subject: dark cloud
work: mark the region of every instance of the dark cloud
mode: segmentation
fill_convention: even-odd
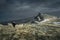
[[[45,13],[53,14],[54,16],[54,14],[57,16],[60,14],[60,0],[0,0],[0,21],[9,20],[19,19],[24,18],[35,16],[38,12]],[[59,14],[57,15],[55,14]]]

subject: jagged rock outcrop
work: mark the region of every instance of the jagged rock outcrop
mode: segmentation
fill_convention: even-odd
[[[41,13],[37,13],[39,14],[35,17],[33,18],[37,20],[35,21],[40,21],[44,20],[44,18]]]
[[[32,19],[35,19],[31,22],[33,23],[40,22],[44,20],[44,18],[42,14],[41,13],[37,13],[39,14]]]

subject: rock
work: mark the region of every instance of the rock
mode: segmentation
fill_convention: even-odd
[[[35,17],[33,18],[37,21],[41,21],[45,19],[44,18],[41,13],[37,13],[39,14]]]

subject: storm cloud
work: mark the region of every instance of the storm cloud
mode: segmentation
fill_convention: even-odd
[[[0,0],[0,21],[5,21],[12,20],[21,19],[29,17],[32,17],[38,14],[38,12],[52,14],[53,15],[60,16],[59,13],[60,15],[60,0]]]

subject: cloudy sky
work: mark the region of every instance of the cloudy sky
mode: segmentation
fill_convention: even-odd
[[[0,0],[0,22],[3,21],[13,20],[17,19],[21,19],[34,16],[38,14],[38,12],[51,14],[52,15],[60,16],[60,0]]]

